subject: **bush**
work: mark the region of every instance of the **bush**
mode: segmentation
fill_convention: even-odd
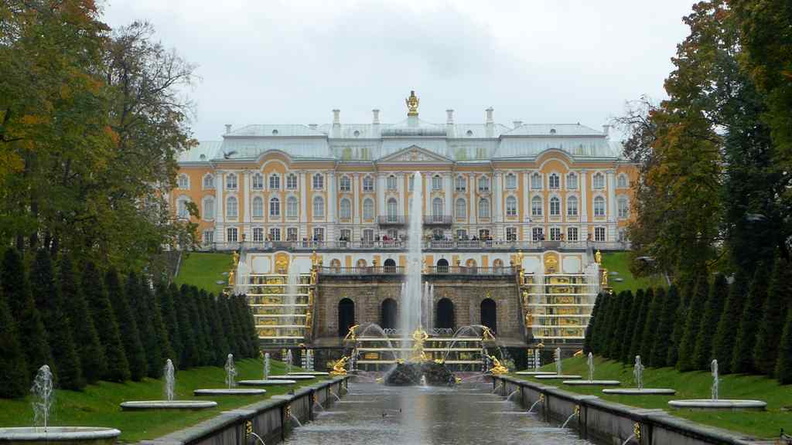
[[[702,274],[698,276],[693,291],[689,297],[689,305],[687,311],[687,316],[681,342],[679,345],[677,368],[681,371],[689,371],[697,369],[697,364],[695,358],[695,348],[699,335],[699,329],[701,326],[702,315],[706,306],[709,293],[709,285],[706,276]]]
[[[713,341],[713,351],[712,356],[719,359],[719,370],[721,374],[727,374],[731,373],[736,337],[735,331],[738,330],[741,316],[744,306],[745,298],[747,291],[747,280],[743,274],[737,273],[733,282],[729,287],[728,296],[718,322],[717,327]]]
[[[718,320],[723,312],[723,308],[729,292],[729,287],[725,277],[721,274],[717,274],[710,289],[706,306],[700,322],[699,332],[694,351],[694,362],[697,369],[704,370],[709,369],[711,360],[716,358],[713,354],[713,342],[718,324]]]

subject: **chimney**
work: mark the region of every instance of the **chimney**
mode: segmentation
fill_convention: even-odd
[[[606,125],[608,124],[602,126],[604,136],[607,138],[609,135],[609,131],[610,125]]]
[[[524,123],[520,120],[516,120],[512,122],[514,123],[513,124],[515,129],[521,127],[523,124]]]
[[[232,128],[232,124],[225,124],[225,133],[228,134],[231,132]]]
[[[486,112],[486,124],[491,125],[494,123],[493,118],[493,113],[494,109],[491,107],[490,107],[485,110]]]
[[[309,124],[308,123],[308,127],[314,130],[316,130],[318,126],[317,124],[313,123]]]
[[[378,109],[373,109],[372,111],[373,119],[372,123],[375,125],[379,125],[380,124],[379,115],[380,110]]]
[[[447,124],[449,125],[453,125],[454,123],[454,110],[452,109],[448,109],[446,110],[447,116]]]
[[[338,109],[334,109],[332,110],[333,114],[333,126],[337,126],[340,125],[340,110]]]

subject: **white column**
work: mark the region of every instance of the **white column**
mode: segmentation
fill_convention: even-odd
[[[358,230],[358,226],[361,222],[361,217],[360,213],[362,208],[362,202],[360,194],[360,185],[361,175],[355,173],[352,177],[353,196],[352,205],[354,230]],[[353,233],[353,240],[357,239],[357,233]]]
[[[221,242],[225,240],[224,235],[224,213],[225,209],[224,194],[224,175],[222,171],[217,171],[215,177],[216,202],[215,217],[215,229],[214,242]]]
[[[607,240],[611,241],[616,239],[616,223],[615,225],[616,217],[615,176],[615,171],[611,170],[606,171],[607,185],[607,197],[608,211]]]
[[[477,196],[475,190],[476,187],[475,180],[476,179],[474,174],[470,174],[468,177],[468,187],[469,193],[470,211],[469,220],[470,224],[477,224],[478,219],[477,208]]]
[[[336,241],[335,235],[336,213],[337,197],[335,175],[335,171],[328,171],[327,176],[328,180],[327,197],[328,206],[327,211],[327,218],[326,241]]]
[[[431,198],[431,193],[432,189],[431,185],[432,175],[431,173],[426,173],[423,183],[424,192],[423,190],[424,200],[424,209],[423,215],[432,215]]]
[[[308,237],[307,230],[307,205],[308,197],[307,188],[305,181],[306,173],[303,171],[299,171],[298,176],[298,182],[300,205],[300,211],[298,241],[301,241],[303,237]]]
[[[250,194],[250,171],[239,171],[239,193],[243,195],[244,217],[242,221],[243,222],[243,226],[240,231],[239,240],[242,241],[243,233],[245,236],[245,241],[252,241],[252,232],[250,228],[251,218],[252,202]],[[265,209],[269,208],[265,204]],[[265,215],[269,212],[265,211]]]
[[[590,185],[587,173],[588,172],[584,170],[580,172],[579,177],[580,201],[580,220],[579,241],[586,241],[588,234],[588,227],[589,223],[587,202],[588,200],[588,189]]]
[[[522,204],[523,218],[522,225],[523,241],[530,240],[530,224],[527,224],[531,217],[530,195],[529,180],[529,173],[526,171],[521,172],[522,178],[523,201]]]
[[[494,173],[493,182],[493,191],[494,209],[495,213],[493,216],[493,221],[496,223],[502,223],[504,219],[503,218],[503,189],[502,184],[503,176],[501,172]]]
[[[376,187],[377,201],[376,216],[385,215],[385,191],[386,185],[385,176],[380,173],[376,179]]]
[[[453,172],[444,179],[445,191],[445,209],[444,214],[447,216],[453,217],[453,212],[454,206],[453,202],[454,178]]]
[[[405,199],[406,194],[405,189],[409,187],[409,179],[405,182],[405,176],[402,172],[397,175],[397,184],[399,195],[399,201],[398,205],[397,214],[406,217],[406,211],[404,210],[408,205]]]

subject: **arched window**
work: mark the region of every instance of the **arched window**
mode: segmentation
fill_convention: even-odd
[[[465,199],[461,198],[458,198],[455,203],[455,214],[457,219],[462,220],[467,219],[467,205]]]
[[[294,190],[297,189],[298,182],[298,178],[296,174],[290,173],[286,178],[286,188],[290,190]]]
[[[208,174],[203,177],[203,188],[209,190],[210,190],[215,188],[215,184],[214,175],[210,174]]]
[[[255,190],[259,190],[263,189],[264,179],[263,175],[260,173],[254,173],[251,178],[251,188]]]
[[[320,173],[317,173],[313,176],[312,181],[312,185],[314,190],[320,190],[324,189],[324,175]]]
[[[363,201],[363,220],[372,220],[374,217],[375,208],[374,207],[374,200],[368,198]]]
[[[227,198],[226,205],[226,216],[231,219],[236,219],[238,216],[238,201],[236,197],[232,196]]]
[[[442,298],[437,302],[436,317],[436,327],[443,329],[453,329],[455,326],[455,318],[453,302],[447,298]]]
[[[313,200],[313,217],[318,218],[324,218],[325,211],[325,207],[324,200],[321,196],[316,196]]]
[[[341,261],[338,259],[332,259],[330,263],[330,268],[337,273],[340,272],[341,266]]]
[[[387,273],[395,273],[396,271],[396,264],[395,260],[391,259],[386,259],[383,264],[384,272]]]
[[[595,189],[604,189],[605,187],[605,178],[603,174],[601,173],[595,173],[592,180],[594,190]]]
[[[570,216],[578,216],[578,198],[575,196],[570,196],[567,200],[567,215]]]
[[[445,259],[439,259],[436,264],[436,268],[438,273],[448,273],[449,271],[449,264],[447,260]]]
[[[505,178],[505,188],[508,190],[513,190],[517,188],[517,179],[516,175],[512,173],[508,173]]]
[[[599,196],[594,199],[593,203],[594,211],[594,217],[603,217],[606,215],[605,200],[603,197]]]
[[[432,177],[432,190],[437,191],[441,190],[443,181],[441,176],[440,175],[436,175]]]
[[[397,202],[395,198],[390,198],[387,202],[387,217],[389,222],[395,222],[397,218],[398,212],[398,206]]]
[[[488,199],[484,198],[483,198],[479,200],[478,205],[478,217],[481,218],[489,218],[490,216],[490,203]]]
[[[627,176],[627,175],[622,173],[618,176],[617,181],[617,188],[625,188],[629,187],[629,182]]]
[[[440,198],[434,198],[432,202],[432,213],[433,217],[439,217],[441,220],[444,212],[444,208],[443,210],[444,205],[443,200]]]
[[[345,198],[340,201],[339,210],[339,217],[342,219],[351,219],[352,214],[352,210],[351,201]]]
[[[479,192],[488,192],[490,188],[490,182],[489,178],[485,176],[481,176],[478,180],[478,188]]]
[[[367,176],[363,178],[363,191],[366,192],[373,192],[375,189],[375,183],[374,178],[370,176]]]
[[[569,189],[574,190],[578,188],[578,178],[577,174],[573,173],[568,173],[566,179],[566,185],[567,189]]]
[[[390,298],[386,298],[381,305],[381,309],[380,326],[384,329],[392,329],[396,328],[397,314],[397,303],[394,299]]]
[[[349,333],[349,328],[355,325],[355,304],[350,298],[342,298],[338,305],[338,337],[344,337]]]
[[[232,173],[231,173],[226,176],[226,189],[232,190],[236,190],[238,186],[238,179],[236,174]]]
[[[458,192],[465,192],[466,190],[466,186],[467,182],[465,177],[461,176],[457,176],[455,179],[455,190]]]
[[[269,180],[269,189],[272,190],[279,190],[280,188],[280,175],[276,173],[274,173],[270,175]]]
[[[629,203],[627,197],[622,196],[617,199],[617,210],[618,218],[625,219],[629,217]]]
[[[299,208],[298,200],[295,196],[291,196],[287,198],[287,203],[286,216],[290,219],[294,219],[298,218]]]
[[[387,177],[386,184],[387,190],[393,191],[397,190],[397,179],[395,175],[391,175]]]
[[[254,197],[252,203],[252,216],[255,218],[263,218],[264,214],[264,210],[263,207],[264,203],[263,198],[259,197]]]
[[[537,172],[536,172],[531,175],[531,188],[535,190],[539,190],[542,189],[542,175]]]
[[[517,216],[517,201],[516,197],[512,196],[510,196],[506,198],[506,215],[509,216]]]
[[[278,198],[274,197],[270,199],[269,204],[269,213],[271,217],[280,217],[280,201]]]
[[[552,197],[550,200],[549,204],[550,206],[549,210],[550,212],[550,216],[559,216],[560,214],[560,199],[557,197]]]
[[[532,216],[542,216],[543,212],[543,206],[541,197],[537,196],[533,196],[532,201],[531,212]]]
[[[558,174],[554,173],[551,173],[548,178],[549,188],[552,189],[559,189],[560,187],[560,178]]]
[[[339,183],[339,187],[340,191],[345,192],[350,192],[351,190],[351,180],[349,176],[344,175],[340,178]]]
[[[482,301],[480,306],[481,312],[481,324],[490,328],[493,332],[497,332],[497,309],[495,301],[489,298],[487,298]]]
[[[215,198],[210,196],[203,198],[203,219],[209,221],[213,220],[215,217]]]
[[[493,262],[493,267],[495,271],[501,271],[503,267],[503,261],[500,259],[495,259]]]
[[[190,188],[190,183],[188,175],[184,174],[180,174],[178,177],[177,184],[178,182],[178,188],[186,190]]]
[[[189,197],[179,197],[177,201],[177,216],[180,218],[189,218],[190,216],[187,204],[190,202]]]
[[[356,263],[356,267],[361,271],[367,267],[367,263],[365,259],[358,259]]]

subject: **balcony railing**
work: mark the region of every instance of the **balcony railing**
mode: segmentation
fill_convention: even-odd
[[[374,251],[389,250],[406,250],[408,242],[404,240],[394,240],[390,239],[386,241],[312,241],[308,240],[300,241],[265,241],[223,242],[202,244],[199,249],[205,251],[217,250],[219,251],[243,249],[249,251],[301,251],[324,250],[370,250]],[[584,242],[546,241],[501,241],[497,240],[483,241],[464,240],[460,241],[442,240],[431,240],[422,243],[422,250],[487,250],[506,251],[529,250],[582,250],[590,247],[595,250],[625,250],[630,248],[629,242]]]
[[[453,221],[453,217],[449,215],[425,215],[423,221],[425,226],[432,226],[430,225],[439,226],[448,226],[452,225]]]
[[[512,267],[477,267],[455,266],[432,266],[427,268],[426,274],[431,275],[487,275],[504,276],[511,275],[515,273]]]
[[[319,270],[320,274],[341,276],[348,275],[399,275],[404,274],[405,268],[397,266],[369,266],[365,267],[323,267]]]
[[[453,266],[433,266],[425,268],[424,273],[428,275],[472,275],[505,276],[511,275],[515,272],[512,267],[475,267]],[[325,266],[320,269],[320,274],[339,276],[352,275],[401,275],[406,272],[406,268],[398,266],[385,266],[345,267],[329,267]]]
[[[382,226],[393,225],[406,225],[406,217],[402,215],[382,215],[378,217],[378,224]]]

